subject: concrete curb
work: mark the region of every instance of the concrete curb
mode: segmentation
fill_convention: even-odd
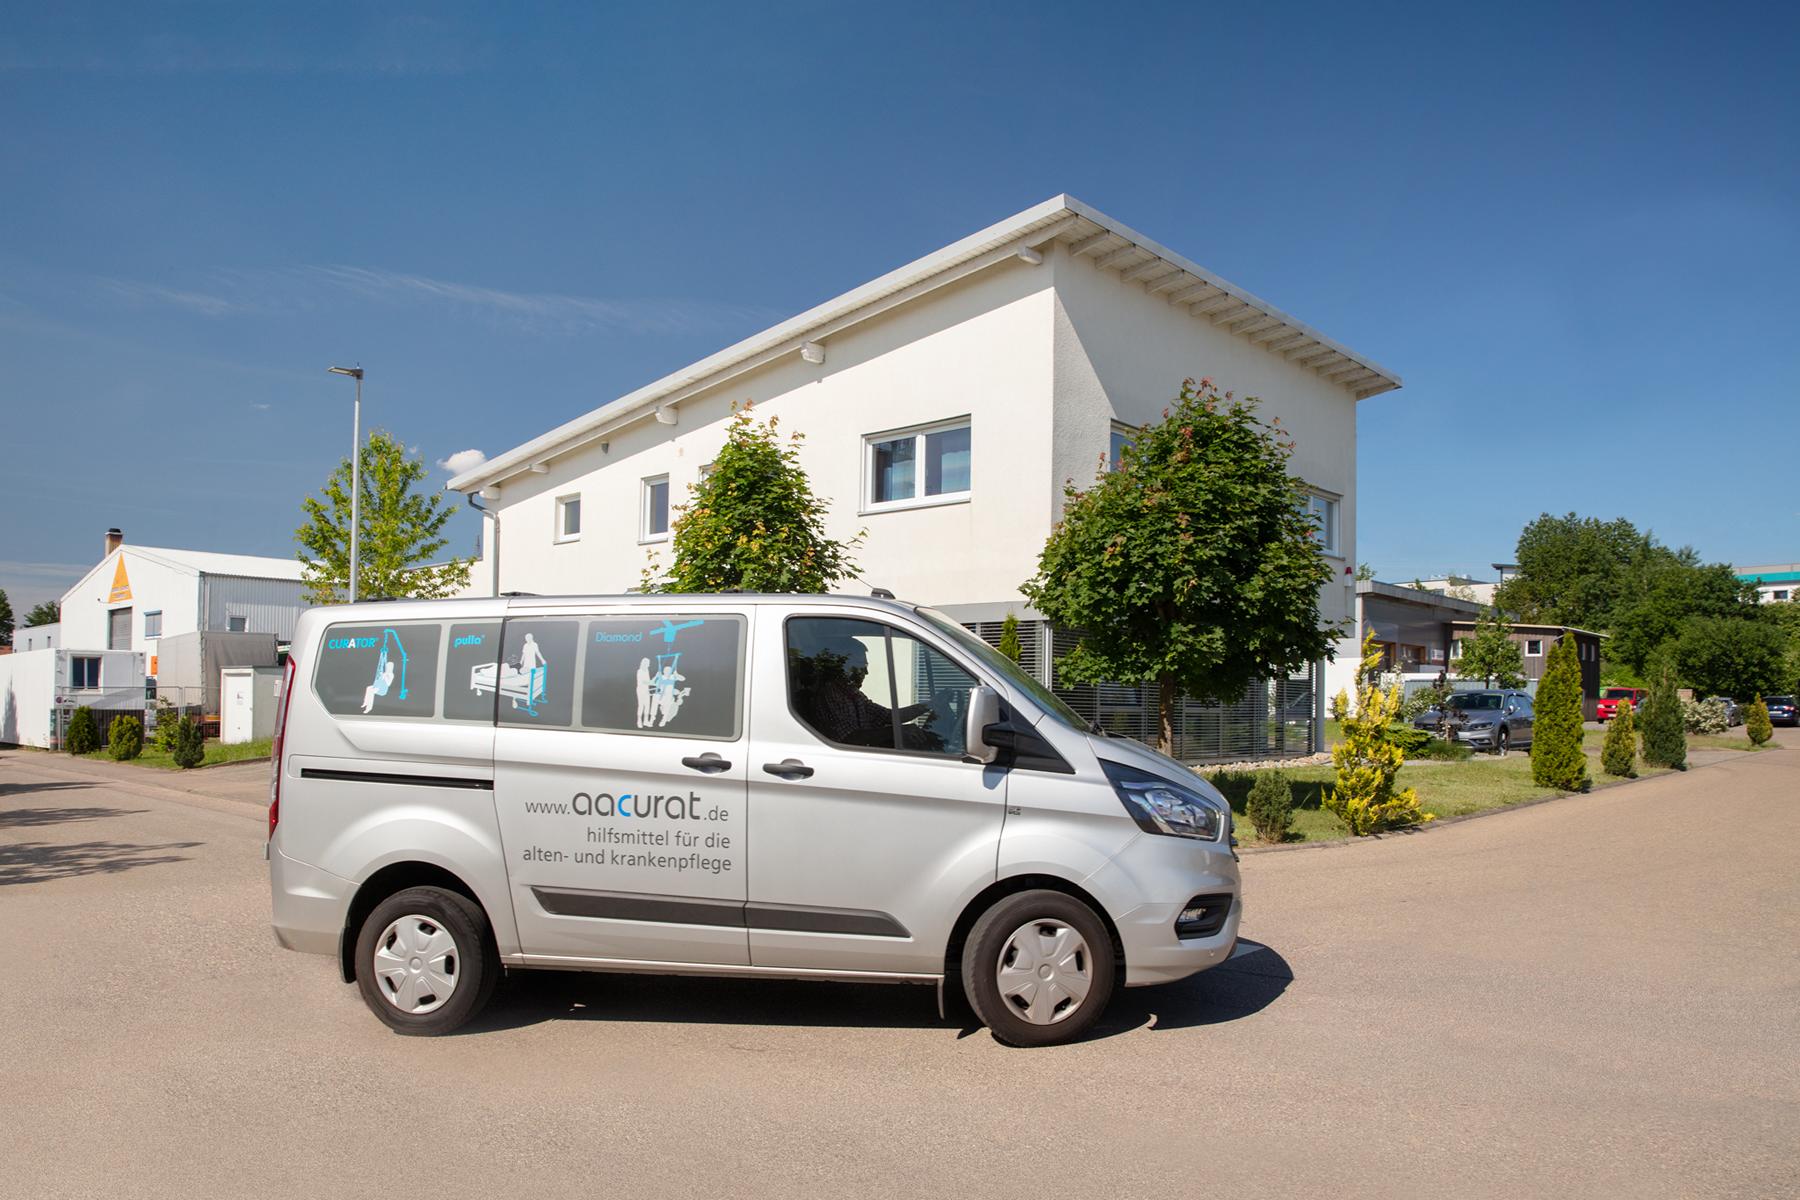
[[[1577,798],[1670,776],[1691,773],[1770,751],[1781,751],[1788,747],[1773,745],[1761,751],[1709,751],[1732,756],[1690,766],[1684,771],[1664,771],[1654,775],[1614,780],[1596,784],[1584,792],[1560,792],[1516,803],[1440,819],[1417,826],[1361,837],[1349,836],[1327,840],[1269,845],[1241,845],[1236,849],[1240,856],[1346,847],[1420,835],[1437,829],[1475,820],[1516,812],[1554,802]]]

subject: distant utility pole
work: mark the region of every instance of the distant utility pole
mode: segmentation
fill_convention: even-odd
[[[364,372],[361,367],[345,368],[336,366],[328,368],[329,373],[352,377],[355,382],[355,395],[353,411],[353,431],[351,525],[349,559],[349,602],[354,603],[358,597],[359,556],[360,444],[360,393]]]

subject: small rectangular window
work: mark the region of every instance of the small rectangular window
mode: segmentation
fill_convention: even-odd
[[[99,689],[100,685],[100,657],[74,657],[70,658],[71,688],[77,690]]]
[[[1338,500],[1320,493],[1309,493],[1305,505],[1305,510],[1314,523],[1320,548],[1324,552],[1334,554],[1338,552]]]
[[[495,666],[490,689],[498,692],[498,724],[527,727],[568,728],[573,724],[574,677],[581,625],[575,620],[515,618],[505,621],[502,656]]]
[[[670,527],[669,476],[646,477],[642,482],[642,509],[641,540],[647,541],[662,540],[668,536]]]
[[[556,503],[556,520],[554,541],[559,543],[578,540],[581,533],[581,498],[579,494],[575,494],[557,498]]]
[[[1528,657],[1541,657],[1543,654],[1543,643],[1541,639],[1527,639],[1525,646],[1525,655]]]
[[[163,615],[160,610],[153,610],[144,612],[144,638],[149,639],[160,638],[162,631]]]
[[[744,619],[734,615],[654,614],[595,618],[586,624],[580,724],[584,727],[605,732],[736,740],[742,727]]]
[[[499,621],[458,623],[450,626],[446,662],[443,717],[448,720],[471,721],[491,724],[495,716],[497,697],[500,692],[501,625]]]
[[[972,454],[971,425],[966,419],[890,434],[872,435],[865,439],[867,485],[865,499],[870,508],[894,507],[953,502],[966,498],[972,489]]]
[[[313,678],[314,691],[328,712],[338,716],[363,715],[379,717],[433,717],[436,711],[439,651],[443,627],[438,624],[334,625],[326,629]]]
[[[1108,469],[1117,471],[1122,465],[1124,451],[1135,444],[1137,430],[1133,427],[1114,421],[1110,430],[1108,454]]]
[[[228,619],[228,632],[247,632],[247,618],[242,616],[230,616]]]

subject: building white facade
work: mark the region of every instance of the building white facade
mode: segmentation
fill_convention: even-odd
[[[1733,570],[1740,581],[1752,583],[1756,586],[1759,602],[1764,603],[1792,602],[1800,599],[1800,562],[1740,566],[1734,566]]]
[[[13,647],[14,652],[24,652],[55,647],[60,645],[60,623],[52,623],[43,625],[15,628]]]
[[[1397,377],[1197,265],[1072,198],[1061,195],[550,431],[449,481],[452,490],[479,494],[490,515],[473,581],[476,592],[601,593],[635,589],[653,556],[666,563],[669,516],[717,453],[736,404],[806,435],[799,457],[816,494],[830,500],[829,533],[840,538],[867,533],[856,556],[864,583],[974,622],[1033,616],[1019,592],[1062,509],[1064,484],[1091,480],[1130,429],[1159,418],[1186,378],[1209,377],[1223,390],[1260,398],[1263,420],[1277,419],[1296,444],[1290,467],[1316,491],[1324,551],[1336,569],[1320,600],[1326,622],[1347,621],[1353,608],[1356,403],[1400,385]]]
[[[42,648],[0,656],[0,743],[57,748],[70,716],[78,706],[94,709],[103,734],[113,715],[129,715],[144,719],[146,702],[144,655],[126,650],[75,651],[70,649]]]
[[[102,559],[61,598],[60,645],[75,649],[132,649],[154,658],[162,638],[199,631],[270,633],[281,643],[290,641],[299,614],[306,606],[301,564],[297,560],[129,545],[112,529]]]

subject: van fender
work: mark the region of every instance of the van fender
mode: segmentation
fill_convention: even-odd
[[[380,871],[398,864],[414,862],[432,865],[463,881],[487,913],[502,958],[520,953],[516,921],[509,889],[504,854],[496,828],[438,808],[408,807],[378,810],[344,829],[328,848],[329,862],[358,865],[352,875],[360,889]]]

